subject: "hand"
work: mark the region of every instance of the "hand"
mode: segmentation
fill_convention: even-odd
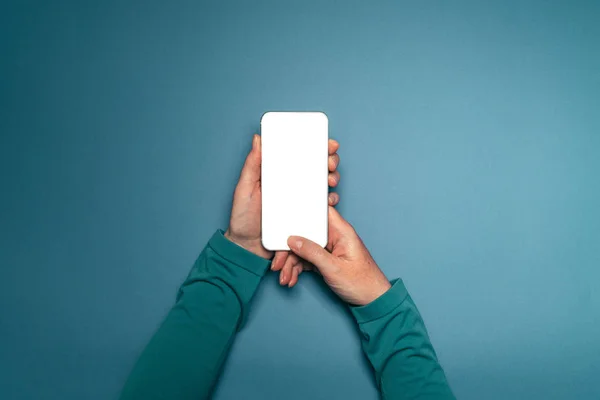
[[[288,240],[288,244],[293,253],[314,265],[327,284],[342,300],[353,305],[366,305],[385,293],[392,286],[377,265],[355,230],[333,207],[329,207],[328,217],[329,221],[329,232],[328,243],[325,249],[310,240],[296,236],[291,236]]]
[[[261,186],[260,182],[261,174],[261,146],[260,135],[253,135],[252,148],[247,157],[241,172],[239,180],[234,193],[232,208],[229,227],[225,233],[225,237],[249,251],[261,257],[269,259],[273,256],[273,252],[267,250],[262,246],[261,239]]]
[[[261,136],[254,134],[252,144],[252,148],[245,161],[234,195],[229,227],[225,233],[226,238],[258,256],[268,259],[273,258],[273,252],[266,250],[262,245],[261,236]],[[336,170],[340,157],[335,153],[340,146],[336,141],[329,139],[329,168],[331,172],[329,176],[330,186],[335,186],[339,180],[339,174]],[[329,193],[329,205],[336,205],[340,197],[335,193]],[[285,260],[289,251],[276,252],[279,259]]]

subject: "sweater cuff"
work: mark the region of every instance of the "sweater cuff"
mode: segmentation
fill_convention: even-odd
[[[218,255],[232,263],[258,276],[263,276],[269,268],[271,261],[263,258],[247,250],[231,241],[224,236],[224,230],[218,229],[213,235],[207,245],[214,250]]]
[[[382,295],[367,305],[362,306],[350,307],[350,309],[356,320],[360,324],[369,322],[380,318],[386,315],[402,304],[408,295],[408,293],[401,279],[396,279],[389,282],[392,284],[390,289]]]

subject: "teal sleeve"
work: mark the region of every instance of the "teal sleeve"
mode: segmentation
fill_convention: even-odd
[[[178,293],[176,303],[139,357],[121,393],[122,400],[142,399],[149,400],[160,399],[208,399],[236,333],[242,325],[248,312],[248,305],[269,265],[269,261],[253,254],[231,242],[223,236],[220,230],[215,233],[199,256]]]
[[[374,369],[378,386],[384,400],[430,399],[442,400],[455,399],[429,338],[423,321],[414,303],[401,280],[394,280],[389,290],[373,302],[361,307],[351,307],[352,312],[359,325],[362,338],[362,347]]]

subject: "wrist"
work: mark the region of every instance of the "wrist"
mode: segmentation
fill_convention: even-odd
[[[259,239],[243,239],[231,234],[228,228],[224,235],[225,238],[248,251],[258,256],[269,260],[273,257],[273,253],[265,249]]]
[[[390,282],[386,278],[376,283],[371,289],[357,305],[358,306],[364,306],[369,304],[373,302],[385,294],[392,286]]]
[[[381,318],[389,313],[403,303],[407,297],[408,293],[401,279],[395,279],[390,282],[391,286],[386,292],[376,299],[369,303],[363,306],[349,307],[352,313],[359,324],[366,323]]]

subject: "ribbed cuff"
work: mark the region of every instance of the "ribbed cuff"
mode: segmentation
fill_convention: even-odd
[[[356,320],[360,324],[372,321],[380,318],[388,314],[400,305],[407,297],[408,293],[401,279],[397,279],[390,281],[392,285],[390,289],[382,295],[367,305],[355,307],[349,307]]]
[[[213,235],[207,245],[212,248],[215,252],[225,259],[254,274],[259,276],[263,276],[269,268],[271,261],[263,258],[249,251],[229,240],[224,235],[224,230],[218,229]]]

